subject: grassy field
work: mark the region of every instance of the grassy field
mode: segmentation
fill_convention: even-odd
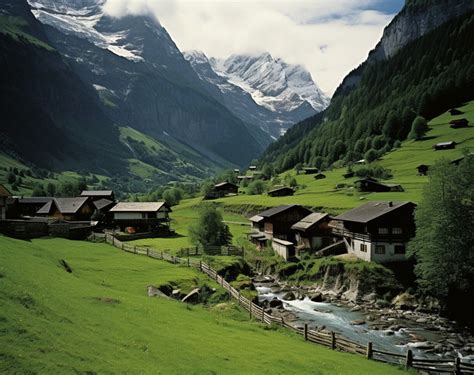
[[[213,307],[189,306],[176,301],[146,297],[146,286],[178,279],[190,279],[204,276],[192,270],[143,257],[124,253],[108,245],[53,239],[41,239],[28,242],[0,237],[0,373],[174,373],[187,374],[258,373],[367,374],[394,374],[404,372],[397,368],[367,360],[360,356],[345,354],[305,343],[302,338],[285,331],[265,329],[256,322],[252,322],[232,304],[221,304]],[[72,273],[67,273],[58,262],[62,259],[66,260],[72,269]]]
[[[453,160],[462,155],[463,150],[474,150],[474,126],[461,129],[450,129],[449,120],[466,117],[470,123],[474,125],[474,102],[470,102],[459,108],[465,114],[454,116],[446,113],[430,121],[430,130],[424,140],[418,141],[406,141],[402,143],[402,147],[383,156],[377,163],[383,167],[392,170],[393,178],[386,183],[395,184],[401,184],[405,191],[401,192],[379,193],[362,193],[349,189],[335,190],[336,185],[341,183],[352,184],[358,178],[344,179],[346,167],[323,172],[328,178],[321,180],[315,180],[313,175],[298,175],[293,171],[286,172],[294,176],[301,187],[293,197],[270,197],[266,195],[241,195],[234,197],[220,199],[219,202],[227,206],[237,205],[277,206],[283,204],[300,204],[311,207],[324,209],[332,213],[337,213],[361,204],[361,200],[375,200],[412,201],[416,202],[420,200],[424,184],[428,181],[428,177],[417,175],[416,166],[423,164],[432,165],[434,161],[443,157]],[[434,144],[446,141],[457,141],[458,145],[454,150],[435,151],[431,148]]]

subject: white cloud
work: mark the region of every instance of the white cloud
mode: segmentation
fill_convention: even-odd
[[[203,50],[208,56],[226,57],[234,53],[257,53],[268,51],[275,57],[280,57],[289,63],[298,63],[306,66],[319,86],[328,93],[332,94],[345,75],[361,63],[380,38],[384,27],[391,20],[392,16],[368,9],[375,0],[293,0],[271,0],[264,1],[242,0],[237,1],[225,0],[107,0],[104,8],[107,13],[116,17],[128,14],[143,14],[150,11],[158,18],[181,50]]]

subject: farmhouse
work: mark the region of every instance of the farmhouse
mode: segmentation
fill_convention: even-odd
[[[169,212],[173,212],[166,202],[120,202],[113,207],[110,211],[113,215],[114,224],[119,227],[121,231],[127,231],[131,233],[138,232],[153,232],[166,235],[170,233],[170,223]]]
[[[407,243],[415,234],[414,210],[416,206],[413,202],[370,202],[336,217],[328,224],[332,229],[333,234],[340,237],[344,240],[348,252],[355,255],[360,259],[382,263],[396,261],[402,261],[406,259],[405,255]]]
[[[426,176],[429,169],[429,166],[424,164],[420,164],[422,165],[417,166],[418,175],[422,176]]]
[[[272,197],[288,196],[292,196],[294,194],[295,190],[289,187],[280,187],[278,188],[273,189],[269,191],[268,190],[268,195]]]
[[[37,215],[38,210],[40,210],[45,204],[49,203],[54,199],[51,197],[12,197],[10,202],[8,212],[8,218],[16,219],[24,217],[33,217]]]
[[[448,141],[450,142],[442,142],[434,145],[433,147],[435,150],[439,150],[454,149],[456,145],[456,142],[452,141]]]
[[[318,174],[313,177],[317,180],[325,179],[326,177],[327,176],[321,173]]]
[[[290,227],[311,213],[311,211],[299,205],[282,205],[262,212],[250,218],[253,230],[256,234],[264,235],[268,239],[276,238],[290,241],[294,241],[294,234]]]
[[[314,251],[320,250],[322,248],[327,246],[333,242],[332,230],[329,226],[330,218],[327,213],[311,213],[292,226],[291,229],[295,232],[296,246],[299,251],[305,250]]]
[[[88,197],[95,201],[102,199],[106,199],[110,201],[115,201],[114,191],[110,190],[103,190],[101,191],[82,191],[81,193],[81,197]]]
[[[319,169],[314,167],[304,167],[303,170],[305,173],[306,174],[315,174],[319,173]]]
[[[95,209],[95,208],[89,197],[78,197],[76,198],[54,198],[45,204],[37,211],[37,215],[67,221],[89,221]]]
[[[237,195],[238,193],[238,186],[232,183],[228,182],[222,182],[215,185],[214,186],[212,190],[206,194],[205,199],[215,199],[231,195]]]
[[[384,184],[373,178],[367,177],[366,178],[358,180],[354,182],[357,189],[362,192],[402,192],[404,191],[401,185],[392,185]]]
[[[465,128],[469,126],[469,123],[467,119],[463,118],[461,119],[451,120],[450,123],[450,127],[454,129],[463,128]]]
[[[11,197],[11,193],[9,191],[5,186],[0,184],[0,220],[4,220],[6,219],[7,205],[7,199]]]

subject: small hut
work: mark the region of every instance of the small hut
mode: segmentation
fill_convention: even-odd
[[[268,195],[272,197],[291,196],[293,195],[295,191],[290,187],[281,187],[273,189],[269,191],[268,190]]]
[[[451,109],[449,111],[452,116],[459,115],[463,113],[463,112],[455,108]]]
[[[452,141],[448,141],[450,142],[442,142],[434,145],[433,148],[436,150],[441,150],[454,149],[456,146],[456,142]]]
[[[306,174],[315,174],[319,173],[319,169],[314,167],[304,167],[303,170],[305,173]]]
[[[327,178],[325,177],[327,176],[321,173],[320,173],[316,175],[315,174],[314,179],[319,180]]]
[[[205,199],[215,199],[220,198],[231,195],[237,195],[238,193],[238,186],[232,183],[228,182],[222,182],[217,184],[216,184],[211,191],[206,194]]]
[[[355,176],[355,172],[349,172],[345,174],[343,174],[343,177],[346,179],[351,178]]]
[[[402,192],[404,191],[401,185],[397,185],[395,184],[391,185],[385,184],[373,178],[368,177],[366,178],[355,181],[355,185],[358,190],[362,192]]]
[[[422,165],[417,166],[418,175],[422,176],[426,176],[429,168],[429,166],[424,164],[420,164]]]
[[[462,118],[462,119],[451,120],[450,123],[450,127],[454,129],[463,128],[465,128],[469,126],[469,122],[466,118]]]

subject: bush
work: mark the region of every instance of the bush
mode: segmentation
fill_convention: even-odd
[[[255,180],[257,181],[254,181],[248,185],[247,193],[250,195],[257,195],[262,194],[264,193],[266,189],[266,185],[263,181],[259,180]]]
[[[411,139],[420,140],[418,139],[424,138],[423,137],[429,129],[427,122],[425,118],[421,116],[417,116],[419,117],[416,117],[412,124],[411,130],[408,137]]]
[[[195,224],[189,227],[189,236],[192,244],[199,246],[220,246],[229,244],[233,238],[227,225],[223,221],[221,212],[217,210],[216,206],[211,204],[206,204],[201,206],[198,219]]]
[[[369,163],[373,162],[373,161],[377,160],[378,156],[378,153],[373,149],[371,149],[367,151],[364,156],[366,162]]]

